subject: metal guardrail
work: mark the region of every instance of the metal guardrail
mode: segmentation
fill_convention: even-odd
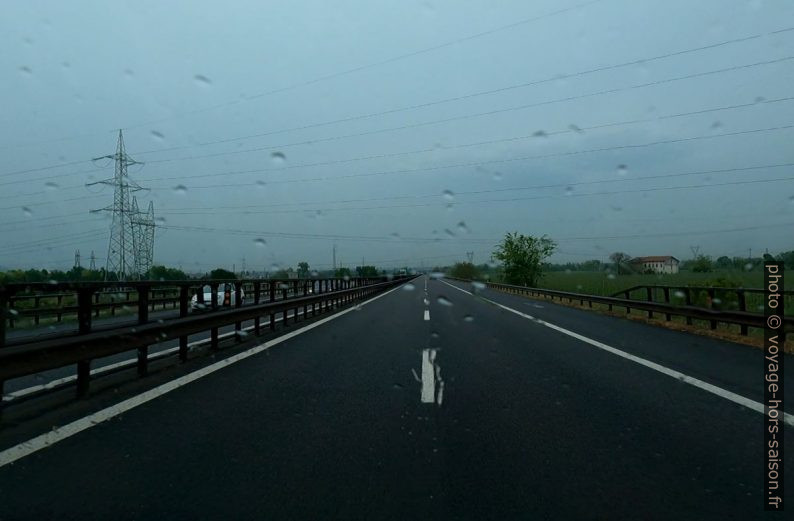
[[[34,326],[39,324],[42,317],[55,317],[56,322],[61,323],[65,315],[81,319],[80,294],[90,293],[91,311],[97,319],[103,310],[110,310],[110,316],[115,316],[117,309],[141,311],[139,297],[131,298],[132,294],[148,293],[145,297],[150,311],[155,311],[156,307],[178,309],[182,288],[188,286],[188,300],[195,296],[203,303],[203,287],[210,286],[214,295],[221,284],[233,284],[237,287],[242,287],[247,297],[253,294],[256,282],[262,290],[284,296],[307,292],[310,286],[312,290],[323,291],[361,284],[365,281],[384,280],[380,277],[369,279],[362,278],[334,279],[250,279],[235,280],[219,279],[199,281],[144,281],[124,283],[85,282],[39,283],[18,283],[0,286],[0,316],[5,317],[0,323],[0,348],[5,344],[5,328],[13,328],[21,318],[32,318]],[[33,300],[33,308],[19,307],[15,304]],[[41,306],[42,301],[54,300],[58,303],[54,306]],[[83,294],[82,306],[88,305]],[[75,302],[64,306],[64,300]]]
[[[582,306],[587,303],[590,308],[593,303],[607,305],[610,312],[615,307],[624,308],[629,315],[632,309],[645,311],[648,318],[653,318],[655,313],[664,314],[666,321],[671,321],[673,316],[679,316],[687,318],[687,323],[691,324],[693,319],[698,320],[709,321],[711,329],[716,329],[718,323],[733,324],[741,326],[742,335],[747,335],[750,327],[762,329],[766,326],[766,320],[763,314],[744,311],[718,310],[688,305],[678,305],[674,304],[614,297],[592,295],[489,282],[483,282],[484,286],[509,293],[530,296],[539,296],[557,298],[561,301],[566,299],[570,302],[578,300]],[[794,331],[794,316],[784,316],[783,323],[786,331]],[[466,282],[473,282],[469,280],[447,277],[448,279]]]
[[[276,314],[283,313],[282,324],[288,326],[288,311],[293,311],[293,321],[297,321],[302,307],[304,318],[328,311],[403,283],[415,277],[396,277],[392,279],[330,279],[319,287],[321,292],[275,300],[276,285],[265,280],[253,281],[254,304],[242,306],[239,297],[234,308],[188,316],[188,290],[193,281],[180,287],[180,317],[152,322],[148,318],[148,303],[146,298],[139,299],[139,323],[95,332],[90,331],[91,305],[91,291],[96,291],[99,286],[94,284],[78,288],[81,306],[79,334],[41,340],[3,347],[0,351],[0,395],[2,395],[3,381],[76,364],[78,397],[88,393],[92,360],[137,349],[137,367],[139,376],[146,375],[148,368],[148,346],[174,339],[179,339],[178,357],[184,362],[188,358],[188,336],[210,330],[210,350],[218,350],[218,328],[234,324],[236,335],[239,339],[243,321],[254,320],[254,335],[260,334],[262,317],[269,317],[269,330],[275,330]],[[262,286],[268,287],[269,302],[261,303]],[[146,295],[146,283],[136,283],[141,296]],[[222,281],[211,281],[211,286]],[[218,294],[213,291],[213,302]]]

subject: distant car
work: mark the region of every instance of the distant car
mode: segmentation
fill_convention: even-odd
[[[231,283],[224,283],[218,285],[217,294],[217,303],[218,307],[228,306],[232,307],[236,305],[236,297],[235,284]],[[193,295],[191,302],[191,311],[198,311],[212,309],[212,295],[210,286],[207,285],[202,288],[203,292],[204,300],[203,304],[198,301],[198,295]],[[245,296],[244,291],[240,288],[241,305],[245,303]]]

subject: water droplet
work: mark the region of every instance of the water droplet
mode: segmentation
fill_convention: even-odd
[[[20,66],[18,69],[20,72],[28,76],[32,74],[32,70],[27,66]]]
[[[450,237],[455,237],[455,233],[449,229],[444,229],[445,233]]]
[[[433,272],[430,274],[430,278],[433,279],[438,280],[443,278],[444,277],[444,273],[442,272]]]
[[[194,79],[196,83],[202,86],[209,86],[212,84],[211,80],[207,77],[203,75],[199,74],[195,74]]]
[[[174,193],[178,195],[185,195],[187,192],[187,187],[183,185],[178,185],[173,188]]]
[[[152,130],[151,133],[151,134],[155,139],[159,141],[163,141],[165,138],[165,136],[160,132],[156,130]]]
[[[755,103],[761,103],[767,100],[766,99],[766,98],[762,96],[757,96],[754,100]]]
[[[493,176],[493,180],[498,182],[502,180],[503,178],[502,174],[501,173],[497,171],[498,172],[494,172]]]
[[[162,225],[166,224],[166,220],[164,217],[160,216],[155,218],[155,224],[158,225]]]
[[[794,205],[794,195],[788,197],[788,200],[790,204]]]
[[[718,305],[722,303],[722,300],[719,298],[714,298],[712,301],[712,302],[714,305]]]
[[[8,312],[12,317],[16,317],[19,313],[16,309],[10,308],[9,307]]]
[[[65,61],[61,63],[61,66],[65,69],[69,69],[71,66],[69,62],[67,61]]]
[[[32,210],[28,207],[24,206],[22,208],[23,214],[27,217],[31,217],[33,214]]]
[[[548,135],[545,131],[541,130],[538,130],[531,135],[534,137],[539,137],[544,138],[548,137]]]
[[[273,163],[277,165],[281,165],[285,163],[286,161],[286,157],[284,153],[277,151],[271,153],[271,159]]]
[[[449,306],[448,307],[453,305],[451,301],[444,296],[438,296],[436,300],[438,304],[445,306]]]
[[[620,176],[626,176],[628,173],[628,169],[627,165],[623,164],[621,164],[617,166],[617,174]]]
[[[674,292],[674,296],[677,298],[681,299],[685,299],[686,298],[686,294],[682,291],[680,290],[678,290]]]
[[[449,190],[444,190],[442,193],[444,200],[449,201],[454,201],[455,197],[453,192]]]
[[[131,69],[128,68],[123,71],[125,76],[128,78],[132,78],[134,75],[134,71]]]
[[[614,280],[616,278],[614,274],[610,273],[608,275],[607,273],[607,278],[611,280]]]
[[[394,390],[395,389],[401,390],[405,388],[404,387],[403,385],[398,383],[394,383],[393,386]]]
[[[402,286],[402,290],[405,291],[411,291],[415,290],[415,285],[411,283],[406,283],[406,284]]]
[[[611,210],[618,212],[622,211],[623,208],[619,206],[614,205],[610,205]]]
[[[574,190],[572,186],[567,186],[565,190],[565,194],[566,196],[570,196],[573,195]]]
[[[584,130],[582,129],[578,126],[574,124],[570,124],[568,128],[572,131],[578,133],[584,133]]]
[[[354,311],[360,311],[362,308],[363,307],[359,304],[355,306]]]
[[[486,288],[486,285],[485,284],[481,282],[475,281],[476,282],[472,282],[472,285],[476,292],[484,289]]]
[[[262,238],[258,238],[254,240],[255,245],[260,247],[264,247],[266,244],[266,240]]]
[[[466,233],[466,234],[470,233],[470,229],[469,229],[464,221],[460,221],[457,225],[457,229],[458,233]]]
[[[49,190],[57,190],[59,187],[57,183],[49,181],[51,182],[45,182],[45,188]]]
[[[711,125],[711,129],[718,129],[722,127],[723,126],[722,122],[718,121],[714,121]]]
[[[440,334],[437,332],[433,331],[432,333],[431,331],[431,338],[436,339],[440,338]]]
[[[753,268],[754,267],[752,262],[749,262],[744,265],[744,269],[747,271],[751,271]]]
[[[256,182],[257,187],[262,188],[266,186],[266,185],[265,181],[259,180]]]
[[[469,323],[474,321],[474,320],[473,316],[469,315],[465,315],[463,319],[465,322],[469,322]]]
[[[38,381],[42,381],[45,379],[44,375],[38,373],[34,375],[34,379]]]
[[[241,330],[235,330],[235,335],[239,338],[244,338],[250,335],[249,334],[247,331]]]
[[[390,234],[390,236],[396,239],[400,239],[400,234],[396,232],[394,232]]]

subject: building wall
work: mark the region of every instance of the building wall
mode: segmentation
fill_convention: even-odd
[[[674,261],[669,261],[667,262],[646,262],[642,263],[643,271],[650,269],[657,273],[671,274],[675,274],[679,272],[678,262]]]

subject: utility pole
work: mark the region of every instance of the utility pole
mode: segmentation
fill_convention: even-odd
[[[91,252],[89,270],[95,271],[96,269],[96,260],[94,251],[92,250]]]
[[[135,236],[136,232],[134,222],[137,216],[137,212],[130,199],[130,194],[144,189],[128,177],[128,166],[140,163],[130,158],[126,153],[122,132],[119,130],[117,149],[115,154],[100,157],[93,160],[106,158],[115,160],[115,173],[113,178],[86,184],[86,186],[101,184],[109,185],[114,187],[114,197],[112,206],[96,210],[91,210],[92,213],[106,211],[111,212],[112,216],[111,231],[107,254],[105,280],[113,273],[120,282],[130,277],[140,277],[139,264],[136,260]]]
[[[241,272],[244,277],[246,270],[246,264],[245,257],[243,257],[242,260],[242,265]]]
[[[474,254],[474,252],[472,251],[467,251],[466,253],[468,261],[468,263],[473,264]]]
[[[80,253],[79,249],[75,250],[74,259],[74,268],[80,268],[81,266],[80,257]]]
[[[699,253],[700,247],[699,245],[695,246],[690,246],[690,249],[693,255],[693,258],[697,258]]]
[[[336,257],[337,247],[335,243],[333,246],[333,268],[335,273],[337,268],[337,262]]]

